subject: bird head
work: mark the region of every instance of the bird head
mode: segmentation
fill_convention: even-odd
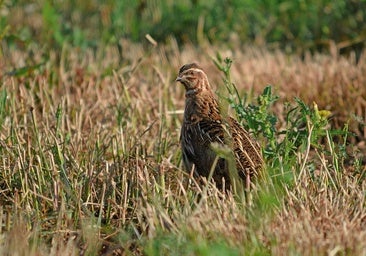
[[[207,76],[202,69],[197,63],[190,63],[192,64],[188,64],[184,65],[180,68],[178,76],[175,81],[179,82],[183,84],[186,90],[186,94],[188,95],[190,94],[194,94],[206,89],[207,90],[209,89],[209,85],[208,81]]]

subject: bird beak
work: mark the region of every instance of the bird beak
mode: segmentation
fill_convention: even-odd
[[[175,81],[177,82],[181,82],[182,80],[182,78],[178,76]]]

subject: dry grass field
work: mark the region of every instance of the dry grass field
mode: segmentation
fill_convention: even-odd
[[[173,40],[165,46],[143,46],[122,41],[122,56],[115,47],[101,48],[95,52],[64,46],[61,53],[51,52],[46,59],[35,52],[10,51],[0,59],[0,155],[0,255],[268,255],[366,255],[366,169],[365,165],[366,111],[366,52],[356,64],[355,56],[323,55],[306,55],[302,58],[275,51],[270,52],[247,47],[242,50],[228,50],[215,46],[178,48]],[[277,118],[275,139],[279,142],[290,133],[287,119],[295,109],[297,96],[315,117],[319,113],[323,125],[319,126],[310,115],[302,112],[304,137],[299,146],[290,150],[285,147],[266,157],[267,169],[251,194],[251,204],[241,195],[220,193],[210,181],[200,185],[182,169],[179,135],[184,103],[184,88],[174,81],[179,67],[187,62],[196,61],[206,70],[211,81],[221,98],[225,97],[223,75],[214,64],[216,53],[232,59],[231,79],[248,104],[257,104],[257,98],[268,84],[272,85],[272,92],[280,98],[267,110]],[[260,135],[260,142],[265,149],[269,141]]]

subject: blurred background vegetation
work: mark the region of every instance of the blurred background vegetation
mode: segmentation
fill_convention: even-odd
[[[358,54],[365,45],[366,37],[366,0],[222,0],[184,0],[180,1],[170,0],[103,1],[99,0],[41,0],[37,1],[19,0],[0,0],[0,39],[9,47],[27,47],[34,44],[43,48],[57,48],[66,43],[83,48],[111,44],[117,44],[122,37],[137,42],[143,42],[146,34],[150,34],[158,43],[164,43],[171,37],[176,38],[179,44],[192,43],[199,45],[204,39],[214,44],[226,43],[235,46],[249,44],[253,44],[270,48],[281,48],[288,52],[325,51],[329,49],[330,45],[335,45],[341,53],[355,50]]]

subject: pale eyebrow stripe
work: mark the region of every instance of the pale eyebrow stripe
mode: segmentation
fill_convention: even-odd
[[[204,73],[205,74],[203,70],[196,68],[189,68],[191,69],[187,69],[187,70],[183,72],[185,73],[190,71],[194,71]]]

